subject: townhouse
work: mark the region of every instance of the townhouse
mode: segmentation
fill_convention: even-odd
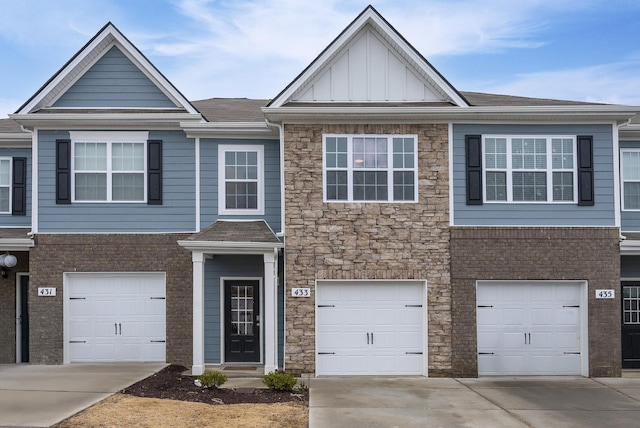
[[[640,362],[640,268],[640,122],[637,107],[459,92],[370,5],[299,75],[272,100],[218,99],[189,100],[110,22],[0,126],[0,269],[0,363],[65,364],[79,362],[158,361],[186,365],[197,375],[207,368],[247,365],[318,375],[421,375],[428,376],[549,375],[615,376]]]

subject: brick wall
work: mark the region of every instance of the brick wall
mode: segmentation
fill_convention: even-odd
[[[595,300],[595,289],[619,289],[620,260],[619,255],[619,232],[617,228],[506,228],[454,227],[451,231],[451,272],[453,337],[452,374],[457,377],[477,377],[476,298],[475,289],[477,280],[588,280],[589,375],[593,377],[608,376],[621,376],[620,301],[618,292],[615,299]]]
[[[451,375],[451,300],[449,280],[449,223],[448,128],[446,124],[422,125],[285,125],[286,281],[286,370],[294,373],[315,371],[315,280],[327,279],[426,279],[428,283],[428,365],[430,377]],[[370,203],[323,203],[322,166],[322,135],[327,134],[418,134],[419,204]],[[313,289],[311,299],[291,299],[290,292],[291,287],[304,287]]]
[[[15,252],[11,251],[10,254],[15,255],[19,263],[14,268],[7,268],[7,278],[0,278],[0,364],[16,363],[16,287],[17,273],[25,272],[29,272],[29,256],[28,252]]]
[[[63,360],[63,272],[166,272],[166,290],[167,362],[191,366],[192,344],[192,269],[191,252],[179,246],[176,242],[189,236],[178,234],[137,234],[117,235],[62,234],[58,235],[36,235],[35,246],[31,251],[30,294],[30,332],[31,362],[38,364],[61,364]],[[57,287],[57,296],[52,298],[37,298],[37,287]]]

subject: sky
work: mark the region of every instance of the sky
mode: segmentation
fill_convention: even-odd
[[[0,0],[0,118],[14,112],[26,101],[110,20],[189,100],[219,97],[273,98],[283,89],[370,4],[458,90],[546,98],[633,105],[640,105],[640,1],[634,0],[221,0]]]

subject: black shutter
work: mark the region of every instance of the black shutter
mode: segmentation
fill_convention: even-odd
[[[71,204],[71,140],[56,140],[56,204]]]
[[[147,179],[148,187],[147,191],[148,195],[148,205],[162,205],[162,140],[149,140],[147,143],[148,152]]]
[[[482,167],[482,139],[480,135],[466,135],[465,138],[466,176],[466,201],[467,205],[483,205]]]
[[[22,216],[26,215],[26,172],[27,158],[23,157],[13,157],[12,186],[12,214]]]
[[[577,136],[577,143],[578,171],[578,205],[583,206],[594,206],[594,179],[593,156],[593,136]]]

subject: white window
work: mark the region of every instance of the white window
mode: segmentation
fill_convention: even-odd
[[[11,213],[11,186],[12,182],[11,169],[11,158],[0,158],[0,213],[5,214]]]
[[[72,143],[72,158],[73,172],[72,177],[73,201],[78,202],[146,202],[146,142],[148,138],[148,132],[70,132]]]
[[[483,136],[484,174],[484,197],[486,202],[559,202],[571,203],[577,200],[576,138],[572,136],[551,137],[547,136]]]
[[[622,191],[623,209],[628,210],[640,210],[640,149],[627,149],[621,151],[622,181]]]
[[[264,215],[264,147],[255,145],[219,145],[219,215]]]
[[[418,202],[417,173],[417,135],[325,135],[323,140],[324,166],[323,170],[324,192],[324,201],[409,202]]]

